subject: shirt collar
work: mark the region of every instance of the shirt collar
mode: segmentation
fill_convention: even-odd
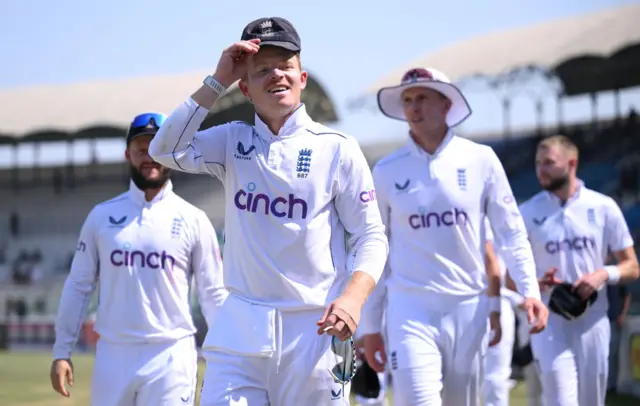
[[[565,206],[574,201],[578,200],[580,196],[582,190],[585,186],[584,182],[581,179],[577,179],[576,186],[576,190],[574,194],[569,198],[565,204]],[[562,201],[553,192],[545,191],[547,198],[561,206],[562,206]]]
[[[422,158],[434,158],[438,156],[450,143],[454,136],[453,132],[449,129],[443,140],[437,148],[433,154],[427,153],[420,145],[415,142],[411,136],[409,137],[408,146],[411,153],[415,156]]]
[[[145,196],[145,192],[137,187],[134,182],[130,180],[129,196],[136,202],[143,205],[147,204],[151,205],[157,203],[172,193],[173,186],[171,180],[167,180],[164,186],[156,196],[149,202],[147,202]]]
[[[267,139],[271,139],[277,137],[286,137],[295,135],[298,131],[300,129],[307,126],[312,121],[311,117],[307,114],[305,106],[303,102],[287,119],[278,134],[273,134],[267,125],[260,118],[256,112],[255,117],[255,128],[259,136]]]

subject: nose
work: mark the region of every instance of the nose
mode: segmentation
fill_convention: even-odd
[[[416,114],[420,112],[420,108],[419,103],[418,103],[415,101],[411,101],[410,104],[410,110],[411,112]]]
[[[270,79],[279,79],[283,77],[283,73],[280,69],[276,68],[275,68],[271,70],[270,75]]]

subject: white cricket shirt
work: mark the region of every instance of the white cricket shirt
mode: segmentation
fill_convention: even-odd
[[[307,114],[303,105],[290,116],[278,134],[274,135],[256,114],[255,127],[245,122],[232,122],[197,132],[208,112],[189,98],[169,116],[151,143],[149,153],[158,163],[180,171],[213,175],[221,180],[225,189],[225,242],[224,251],[225,285],[229,291],[249,301],[270,306],[282,310],[312,309],[324,307],[339,296],[349,278],[348,268],[368,272],[377,282],[382,272],[388,249],[369,166],[356,140],[313,121]],[[354,249],[352,259],[347,256],[345,229],[350,233]]]
[[[97,285],[99,296],[95,329],[101,339],[117,343],[134,344],[176,340],[196,333],[190,311],[189,296],[191,279],[195,280],[198,296],[205,319],[209,320],[226,296],[222,279],[222,264],[215,230],[204,212],[174,194],[170,180],[152,202],[147,202],[143,192],[131,181],[129,191],[95,206],[89,214],[81,231],[71,269],[63,290],[55,325],[56,337],[53,353],[55,359],[69,358],[85,317],[89,301]]]
[[[440,308],[481,294],[486,288],[484,255],[485,229],[485,215],[490,221],[497,246],[501,247],[505,261],[518,288],[525,296],[539,298],[540,294],[535,276],[535,266],[525,227],[501,163],[491,148],[454,135],[450,132],[432,156],[411,140],[403,147],[380,160],[373,171],[379,205],[384,223],[388,227],[390,250],[386,280],[388,298],[414,298],[428,302],[424,305]],[[367,303],[361,328],[374,332],[380,331],[379,319],[383,304],[381,288],[376,290]]]
[[[604,267],[609,251],[616,252],[632,246],[634,243],[621,210],[615,201],[610,197],[589,189],[580,180],[577,192],[563,205],[558,197],[546,191],[540,192],[521,205],[520,209],[526,224],[537,267],[537,276],[542,277],[550,268],[557,268],[556,276],[560,279],[569,282],[575,282],[583,275]],[[599,291],[598,300],[589,308],[588,313],[606,316],[608,305],[605,288]],[[548,293],[544,293],[544,300],[548,301]]]

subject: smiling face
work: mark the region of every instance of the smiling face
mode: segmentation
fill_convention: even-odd
[[[240,81],[239,86],[244,95],[250,98],[258,114],[269,119],[276,119],[288,116],[301,104],[301,92],[306,86],[308,74],[301,67],[299,54],[278,47],[266,46],[260,48],[259,52],[249,57],[246,77]]]
[[[447,114],[451,106],[451,101],[439,92],[428,88],[416,86],[409,88],[403,92],[402,97],[403,109],[411,130],[415,134],[419,134],[428,133],[446,126],[446,120]]]
[[[137,186],[142,190],[151,189],[156,189],[162,187],[168,179],[169,175],[169,169],[155,162],[148,153],[149,145],[154,135],[140,135],[132,139],[125,152],[125,157],[130,165],[130,171],[132,179]]]

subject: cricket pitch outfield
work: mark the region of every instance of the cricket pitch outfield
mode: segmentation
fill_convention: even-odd
[[[39,352],[0,352],[0,405],[6,406],[89,406],[89,397],[91,373],[93,362],[93,355],[78,355],[73,358],[75,384],[71,391],[71,397],[67,399],[62,397],[53,391],[49,382],[50,354]],[[520,383],[511,393],[511,406],[526,406],[525,387]],[[607,402],[609,406],[630,406],[639,404],[638,399],[628,398],[617,398]],[[201,364],[199,370],[200,380],[203,375],[205,367]]]

